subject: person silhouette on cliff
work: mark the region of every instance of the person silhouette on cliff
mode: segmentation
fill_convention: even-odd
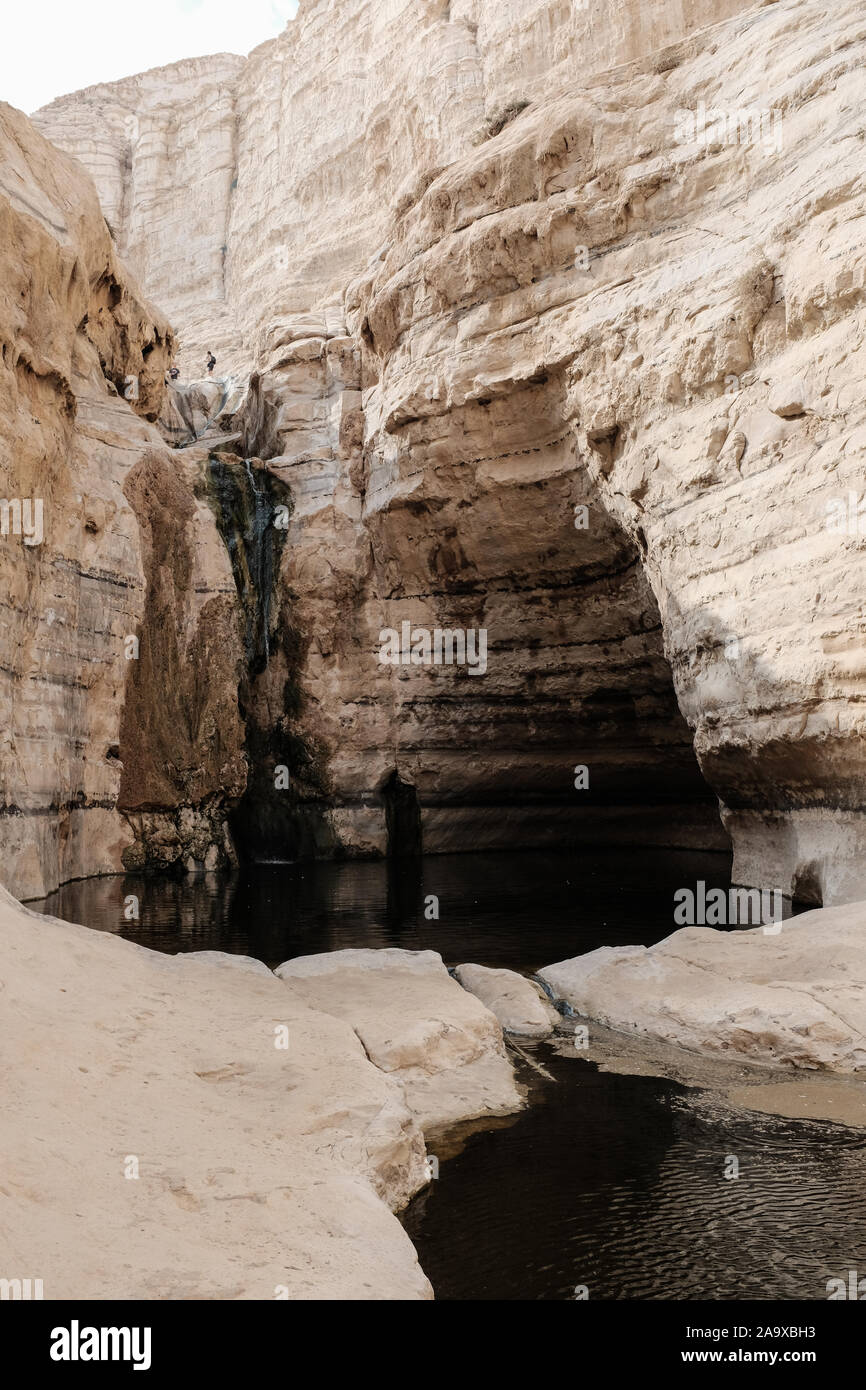
[[[209,375],[212,374],[214,367],[216,364],[216,359],[212,352],[209,349],[207,361],[207,370]]]

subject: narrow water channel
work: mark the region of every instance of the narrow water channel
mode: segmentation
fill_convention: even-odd
[[[783,1119],[728,1110],[708,1095],[656,1077],[612,1074],[577,1056],[560,1055],[548,1044],[522,1045],[554,1078],[535,1086],[530,1109],[467,1135],[430,1136],[429,1149],[440,1158],[438,1179],[412,1202],[403,1221],[439,1299],[576,1300],[826,1300],[828,1281],[866,1263],[866,1134],[837,1125]],[[740,1176],[727,1176],[736,1157]]]

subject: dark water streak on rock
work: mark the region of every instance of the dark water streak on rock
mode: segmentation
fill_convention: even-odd
[[[287,529],[277,524],[278,508],[284,507],[286,518],[292,508],[288,488],[265,467],[254,468],[249,460],[238,461],[211,454],[208,463],[211,502],[220,534],[226,546],[244,618],[245,648],[249,673],[254,677],[266,668],[270,657],[274,591]]]

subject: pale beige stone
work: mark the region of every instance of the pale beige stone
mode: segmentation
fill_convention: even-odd
[[[493,1013],[452,979],[437,953],[388,950],[345,950],[288,961],[275,972],[306,1004],[350,1022],[372,1063],[402,1082],[409,1107],[426,1129],[488,1114],[504,1114],[520,1107],[522,1102],[504,1046],[500,1024]]]
[[[134,834],[117,809],[122,766],[118,756],[125,684],[129,671],[125,640],[139,633],[144,605],[138,524],[122,488],[128,472],[151,450],[164,448],[154,424],[162,402],[164,373],[173,345],[167,320],[148,304],[116,255],[92,183],[79,163],[50,145],[20,113],[3,104],[0,113],[0,498],[41,510],[41,538],[30,546],[13,511],[0,542],[3,640],[0,667],[0,844],[4,883],[22,896],[49,893],[62,879],[118,871]]]
[[[684,928],[652,947],[603,948],[544,968],[538,974],[556,998],[578,1013],[620,1030],[634,1030],[691,1049],[781,1066],[849,1073],[866,1070],[866,904],[856,904],[804,914],[767,929],[725,932],[695,927]]]
[[[454,973],[459,983],[495,1014],[505,1032],[530,1037],[547,1037],[552,1033],[559,1016],[556,1011],[543,996],[538,987],[525,977],[511,970],[491,968],[475,964],[465,964],[457,967]]]
[[[805,413],[809,399],[809,393],[802,379],[792,378],[778,383],[772,390],[769,404],[772,412],[785,419],[797,417]]]
[[[0,1269],[43,1280],[45,1299],[275,1299],[280,1289],[292,1299],[430,1298],[432,1292],[394,1211],[427,1181],[424,1138],[398,1081],[371,1063],[349,1024],[310,1007],[258,962],[154,954],[108,935],[28,913],[3,892],[0,903],[1,1015],[5,1067],[0,1236]],[[277,1048],[277,1028],[287,1028],[288,1049]]]
[[[246,60],[227,53],[187,60],[59,98],[33,117],[46,136],[78,157],[93,176],[122,255],[179,329],[184,377],[199,377],[208,348],[218,357],[218,371],[236,369],[303,334],[280,325],[340,314],[345,282],[373,259],[392,235],[393,211],[410,207],[436,172],[467,151],[514,106],[683,39],[688,32],[750,7],[749,0],[691,0],[687,16],[664,0],[589,0],[564,11],[557,0],[395,0],[306,0],[280,37],[259,46]]]

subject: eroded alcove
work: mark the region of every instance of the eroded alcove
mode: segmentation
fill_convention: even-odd
[[[560,383],[545,377],[502,396],[476,399],[437,414],[390,423],[387,435],[367,451],[359,486],[361,505],[348,550],[333,498],[308,511],[300,494],[280,583],[292,593],[292,620],[305,635],[297,650],[298,707],[290,728],[304,759],[289,816],[281,808],[274,821],[286,827],[282,849],[268,833],[268,855],[427,853],[613,842],[727,849],[716,801],[699,771],[690,730],[680,711],[665,654],[660,616],[638,547],[611,512],[579,459],[573,430],[563,423]],[[437,634],[462,634],[475,659],[448,661],[446,641],[437,660]],[[478,661],[478,634],[485,633],[485,661]]]

